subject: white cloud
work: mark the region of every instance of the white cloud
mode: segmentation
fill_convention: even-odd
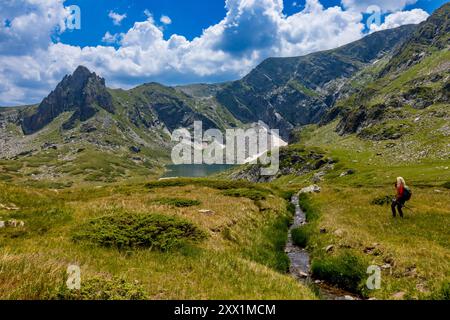
[[[102,42],[110,44],[118,44],[122,41],[124,34],[122,33],[111,34],[108,30],[108,32],[106,32],[102,39]]]
[[[368,8],[374,6],[378,6],[382,12],[393,12],[398,11],[404,9],[408,5],[414,4],[418,0],[342,0],[342,3],[345,9],[354,10],[360,12],[366,12]]]
[[[119,26],[120,26],[122,22],[127,16],[126,14],[121,14],[111,11],[110,11],[108,15],[112,20],[114,25]]]
[[[384,23],[380,25],[374,24],[370,25],[370,31],[373,32],[398,27],[402,25],[411,24],[416,24],[420,23],[424,21],[429,17],[428,13],[421,9],[412,9],[414,10],[406,11],[396,12],[389,15],[385,17]]]
[[[160,19],[160,22],[164,24],[165,25],[169,25],[173,22],[172,21],[170,17],[166,15],[162,15]]]
[[[13,50],[14,55],[0,51],[0,74],[4,80],[0,88],[0,104],[19,104],[39,101],[50,92],[66,73],[71,73],[81,63],[106,78],[109,86],[127,88],[147,81],[157,81],[169,84],[222,81],[236,79],[246,74],[265,58],[272,56],[297,56],[320,50],[330,49],[358,39],[364,35],[363,31],[362,14],[354,10],[346,10],[340,7],[324,8],[318,0],[307,0],[304,10],[290,16],[283,14],[283,0],[226,0],[227,13],[222,21],[205,29],[201,35],[190,41],[183,36],[174,34],[167,39],[149,11],[144,12],[148,18],[144,21],[137,22],[125,33],[114,34],[107,32],[102,39],[108,46],[82,47],[50,42],[50,35],[61,19],[53,21],[42,35],[41,30],[29,29],[38,36],[39,41],[29,51]],[[9,31],[0,29],[0,48],[4,48],[3,43],[12,43],[13,39],[3,36]],[[47,7],[42,4],[40,14],[44,15],[46,10],[56,10],[54,6]],[[392,23],[402,23],[411,20],[392,17]],[[3,18],[5,3],[0,2],[0,17]],[[31,2],[47,3],[47,0],[27,0]],[[9,11],[16,10],[20,13],[21,9],[12,7]],[[63,6],[62,0],[58,2],[61,10]],[[387,19],[386,28],[391,22]]]
[[[148,19],[152,19],[153,21],[153,15],[147,8],[146,10],[145,8],[144,13],[147,18]]]
[[[65,28],[64,20],[69,16],[69,12],[63,7],[63,0],[45,1],[47,0],[16,0],[12,1],[2,1],[0,4],[0,54],[4,54],[29,53],[40,48],[45,48],[51,43],[51,35],[57,32],[63,32]]]

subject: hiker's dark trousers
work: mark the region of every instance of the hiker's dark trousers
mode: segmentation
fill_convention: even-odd
[[[392,209],[393,216],[396,217],[397,213],[396,211],[397,209],[399,214],[403,219],[403,213],[402,209],[405,203],[405,202],[400,199],[401,200],[394,200],[391,207]]]

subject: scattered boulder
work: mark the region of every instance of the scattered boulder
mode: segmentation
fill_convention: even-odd
[[[362,251],[366,254],[371,254],[375,249],[375,247],[371,246],[369,246],[367,247]]]
[[[325,228],[321,228],[320,231],[321,234],[325,234],[328,233],[327,229]]]
[[[56,150],[58,149],[58,146],[55,144],[48,142],[47,142],[42,145],[41,144],[41,149],[43,150],[47,150],[51,149]]]
[[[326,173],[324,172],[317,172],[319,173],[315,173],[311,180],[314,184],[318,183],[322,181],[323,181],[323,179]]]
[[[344,172],[343,171],[340,175],[340,177],[342,177],[355,174],[355,171],[350,169],[351,170],[348,170]]]
[[[381,245],[377,243],[375,243],[370,246],[367,246],[363,251],[364,253],[369,255],[378,256],[382,255],[382,250],[380,250],[379,246]]]
[[[4,222],[4,227],[11,227],[13,228],[24,227],[25,225],[24,221],[20,221],[13,219],[11,220],[7,220],[9,221]]]
[[[205,209],[200,210],[198,212],[202,214],[209,215],[214,215],[215,213],[214,211]]]
[[[132,146],[129,148],[131,152],[135,153],[139,153],[141,152],[141,148],[137,146]]]
[[[400,291],[402,292],[398,292],[392,295],[392,296],[394,299],[398,299],[399,300],[404,299],[404,298],[406,294],[406,292]]]
[[[81,132],[86,133],[91,133],[97,131],[97,129],[94,125],[87,123],[88,124],[84,124],[81,128]]]
[[[6,225],[5,221],[0,221],[0,229],[3,228],[7,227],[6,226]]]
[[[16,206],[16,205],[12,203],[8,205],[5,205],[0,203],[0,209],[2,209],[10,211],[16,211],[20,209],[20,208]]]
[[[339,237],[342,237],[344,235],[344,231],[341,229],[336,229],[338,230],[334,231],[334,234]]]
[[[406,270],[404,274],[405,277],[416,277],[417,275],[417,271],[416,266],[412,266],[407,268],[406,269]]]
[[[315,193],[319,193],[321,192],[321,188],[317,185],[312,185],[308,187],[306,187],[300,190],[300,194]]]
[[[308,274],[304,272],[301,272],[300,271],[299,276],[303,278],[308,278],[309,275]]]
[[[333,251],[334,251],[334,245],[330,245],[326,247],[325,250],[328,254],[329,253]]]
[[[418,283],[416,286],[416,288],[419,292],[424,293],[429,293],[429,290],[424,283]]]

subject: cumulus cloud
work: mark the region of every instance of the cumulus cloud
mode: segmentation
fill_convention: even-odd
[[[0,54],[5,55],[21,53],[29,53],[39,49],[47,48],[51,41],[51,37],[53,34],[65,31],[65,19],[69,16],[69,12],[63,7],[63,0],[48,1],[44,0],[16,0],[12,1],[2,1],[0,5]]]
[[[165,38],[162,28],[157,25],[151,13],[146,11],[147,20],[136,22],[127,32],[115,34],[108,32],[103,37],[104,45],[93,47],[80,47],[51,41],[51,34],[64,17],[63,1],[56,1],[59,6],[46,6],[47,0],[18,0],[7,3],[19,2],[40,3],[42,7],[37,15],[45,15],[46,10],[61,11],[59,18],[49,22],[43,37],[37,27],[31,31],[36,32],[38,41],[28,51],[12,50],[13,55],[0,51],[0,73],[5,79],[0,87],[0,104],[5,105],[38,102],[56,85],[65,74],[70,73],[81,63],[106,78],[109,86],[127,88],[147,81],[157,81],[169,84],[177,84],[193,82],[212,82],[236,79],[246,74],[265,58],[272,56],[282,57],[303,55],[316,51],[334,48],[360,38],[365,34],[362,14],[357,10],[346,10],[340,6],[324,8],[318,0],[307,0],[304,9],[290,16],[283,14],[283,0],[225,0],[227,13],[222,21],[205,29],[201,35],[189,41],[184,36],[175,34]],[[17,14],[4,15],[4,1],[0,6],[2,21],[30,14],[20,8],[10,7],[9,12],[17,9]],[[9,31],[1,26],[0,37],[1,48],[13,38],[5,36]],[[392,17],[392,21],[387,19],[384,27],[412,20]]]
[[[165,25],[169,25],[173,22],[172,21],[170,17],[166,15],[162,15],[160,19],[160,22],[164,24]]]
[[[382,12],[393,12],[398,11],[404,9],[408,5],[414,4],[418,0],[342,0],[343,7],[349,10],[354,10],[360,12],[366,12],[369,7],[378,6]]]
[[[122,41],[124,34],[122,33],[111,34],[108,30],[103,37],[102,40],[102,42],[109,44],[120,44],[121,40]]]
[[[121,14],[111,11],[110,11],[108,15],[112,20],[114,25],[119,26],[120,26],[122,22],[127,16],[126,14]]]
[[[374,24],[370,24],[370,31],[373,32],[393,28],[408,24],[416,24],[420,23],[424,21],[429,17],[428,13],[421,9],[415,9],[408,11],[402,11],[393,13],[385,17],[384,23],[380,25]]]

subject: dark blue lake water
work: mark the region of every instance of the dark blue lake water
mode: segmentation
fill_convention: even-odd
[[[236,165],[205,165],[207,164],[196,165],[170,165],[166,166],[167,172],[163,176],[163,178],[180,177],[205,177],[219,173],[233,168]]]

